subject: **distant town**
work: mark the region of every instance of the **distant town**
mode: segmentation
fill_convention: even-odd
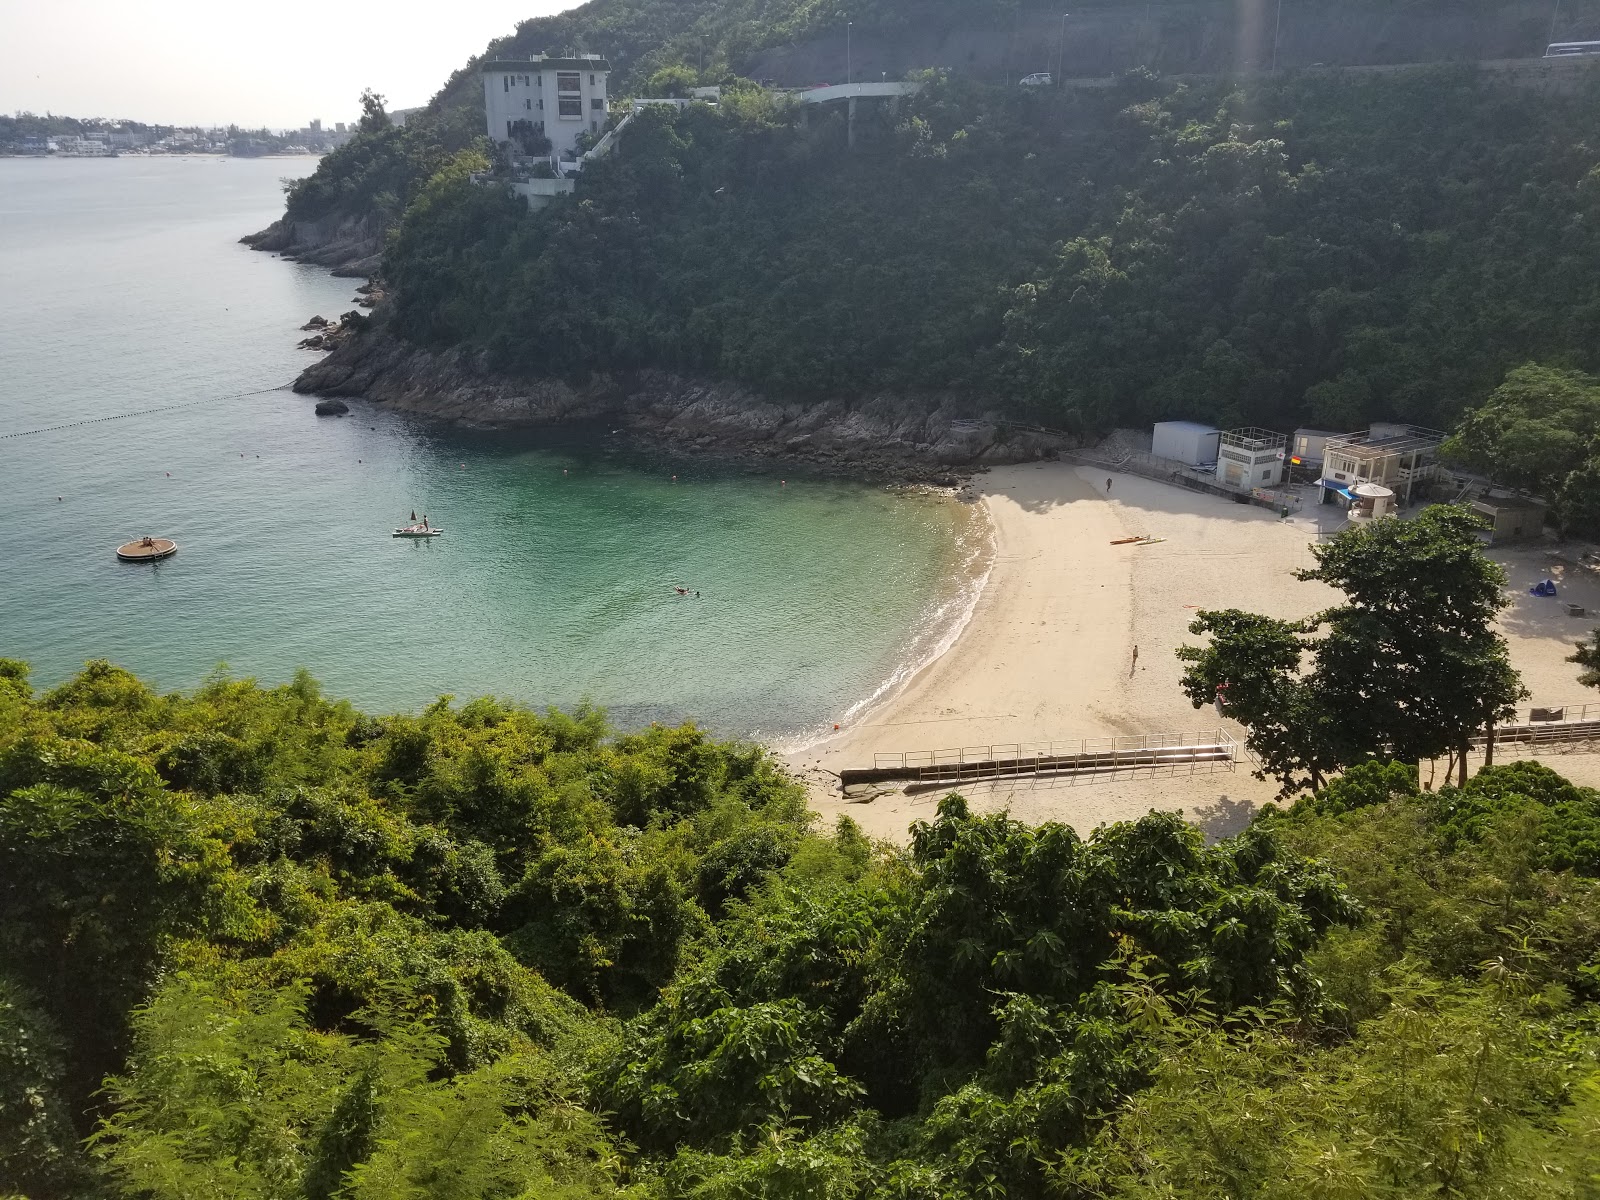
[[[180,126],[98,118],[84,119],[21,112],[0,118],[0,156],[115,157],[123,155],[210,154],[255,157],[270,155],[319,155],[343,145],[355,134],[356,122],[337,122],[326,128],[320,119],[314,119],[301,129],[279,130],[263,128]],[[395,124],[403,124],[410,110],[390,114]]]

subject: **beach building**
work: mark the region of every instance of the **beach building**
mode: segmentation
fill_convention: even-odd
[[[1445,434],[1424,427],[1392,423],[1374,423],[1366,433],[1341,435],[1326,438],[1322,471],[1318,484],[1322,491],[1322,504],[1334,503],[1349,508],[1356,502],[1356,487],[1364,483],[1378,484],[1393,490],[1406,504],[1411,501],[1416,484],[1431,479],[1437,468],[1437,452]]]
[[[1546,515],[1546,505],[1542,501],[1526,497],[1500,496],[1488,496],[1473,502],[1470,506],[1472,510],[1487,518],[1491,524],[1486,537],[1491,545],[1536,538],[1542,534]]]
[[[1191,421],[1168,421],[1156,423],[1153,428],[1151,452],[1155,457],[1173,460],[1191,466],[1209,466],[1217,462],[1221,431],[1211,426]]]
[[[1283,434],[1257,427],[1244,427],[1220,433],[1215,477],[1228,487],[1244,490],[1261,487],[1272,487],[1282,482],[1288,438]]]
[[[1376,483],[1360,483],[1353,488],[1354,499],[1349,511],[1350,520],[1357,523],[1374,520],[1394,514],[1394,506],[1395,494],[1392,489]]]
[[[576,158],[578,137],[583,133],[598,134],[608,118],[607,84],[610,67],[606,59],[593,55],[554,57],[537,55],[522,59],[488,59],[482,64],[487,134],[495,143],[510,145],[527,157]],[[549,149],[541,154],[535,149],[543,138],[549,140]]]
[[[1327,439],[1340,436],[1339,432],[1307,428],[1299,428],[1291,436],[1289,447],[1289,461],[1291,466],[1301,466],[1314,469],[1320,469],[1323,463]]]

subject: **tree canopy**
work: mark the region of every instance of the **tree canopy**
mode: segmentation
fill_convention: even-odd
[[[1420,793],[1414,767],[1370,762],[1220,843],[1171,812],[1082,834],[1053,823],[1030,827],[947,796],[903,850],[870,841],[848,819],[819,832],[796,786],[758,750],[716,742],[690,726],[616,733],[596,711],[534,713],[489,700],[439,701],[417,716],[372,717],[323,696],[308,675],[275,689],[218,675],[192,696],[160,695],[104,662],[37,696],[21,663],[0,662],[0,1191],[32,1197],[375,1197],[890,1198],[928,1200],[1342,1195],[1587,1196],[1600,1155],[1600,797],[1531,762],[1493,768],[1436,794]],[[1322,563],[1370,602],[1358,547]]]
[[[1466,413],[1458,429],[1442,451],[1501,484],[1537,494],[1553,502],[1564,525],[1588,532],[1600,527],[1600,380],[1580,371],[1529,364],[1514,368],[1482,404]]]
[[[393,329],[427,347],[471,346],[506,373],[576,375],[649,366],[740,382],[775,396],[953,395],[1052,425],[1092,430],[1175,417],[1284,428],[1300,421],[1340,430],[1387,418],[1447,428],[1530,358],[1595,369],[1593,280],[1582,267],[1597,158],[1581,139],[1600,94],[1552,95],[1520,90],[1464,67],[1388,76],[1174,83],[1134,75],[1105,90],[988,89],[955,79],[937,80],[892,116],[885,105],[861,108],[851,151],[841,114],[819,109],[807,124],[760,92],[635,117],[616,152],[586,169],[578,197],[534,213],[491,189],[462,187],[406,218],[386,262],[396,292]]]
[[[1299,622],[1286,622],[1235,610],[1199,612],[1190,632],[1212,635],[1206,647],[1181,646],[1177,657],[1188,664],[1181,684],[1196,708],[1215,703],[1249,730],[1248,745],[1262,764],[1258,774],[1279,778],[1286,794],[1320,785],[1336,771],[1380,758],[1416,762],[1453,755],[1464,776],[1470,739],[1510,716],[1525,694],[1493,621],[1506,604],[1504,571],[1483,554],[1476,533],[1483,520],[1463,508],[1435,504],[1411,520],[1384,519],[1349,527],[1311,549],[1318,565],[1295,573],[1298,579],[1321,581],[1346,594],[1347,602]]]

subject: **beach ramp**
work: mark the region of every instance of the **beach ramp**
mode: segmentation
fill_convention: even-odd
[[[1536,752],[1541,749],[1589,752],[1600,739],[1600,703],[1583,703],[1552,707],[1538,707],[1531,709],[1526,719],[1495,726],[1495,744],[1502,746],[1516,745],[1528,751]],[[1472,739],[1474,747],[1481,748],[1488,742],[1485,737],[1479,736]]]
[[[1068,776],[1090,777],[1163,772],[1173,773],[1235,769],[1240,756],[1237,742],[1224,730],[1216,729],[1193,734],[1153,734],[1108,738],[1021,743],[875,754],[872,767],[844,768],[839,774],[841,788],[846,790],[863,785],[900,784],[909,790],[967,782],[1026,777],[1049,778]]]

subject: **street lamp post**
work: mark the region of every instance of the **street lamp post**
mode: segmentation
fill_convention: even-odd
[[[1066,23],[1070,14],[1064,12],[1062,15],[1060,35],[1058,39],[1057,87],[1062,86],[1062,78],[1064,74],[1064,46]]]
[[[1275,24],[1274,39],[1272,51],[1272,73],[1276,74],[1278,57],[1279,35],[1281,28],[1282,0],[1278,0]]]
[[[853,83],[853,73],[851,61],[851,31],[853,23],[847,21],[847,84]]]
[[[1552,17],[1548,41],[1552,44],[1556,39],[1556,32],[1560,9],[1561,4],[1561,0],[1556,0]]]

